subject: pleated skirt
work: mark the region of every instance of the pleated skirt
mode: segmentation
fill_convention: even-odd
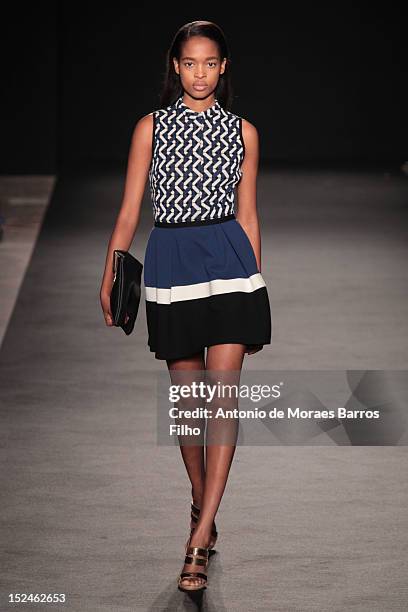
[[[148,333],[148,346],[157,359],[172,359],[187,358],[212,345],[228,343],[246,344],[245,352],[257,352],[271,342],[271,311],[266,285],[257,265],[255,254],[248,236],[233,214],[221,219],[177,224],[156,222],[149,236],[145,252],[143,275],[145,290],[145,302]]]

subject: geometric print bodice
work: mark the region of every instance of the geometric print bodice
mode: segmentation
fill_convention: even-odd
[[[242,133],[242,118],[224,109],[215,98],[214,104],[204,111],[198,112],[188,107],[180,96],[175,102],[165,108],[158,109],[153,112],[154,123],[152,149],[152,159],[149,171],[149,181],[154,221],[173,223],[179,223],[220,218],[234,213],[235,195],[235,187],[242,175],[241,166],[244,157],[245,149]]]

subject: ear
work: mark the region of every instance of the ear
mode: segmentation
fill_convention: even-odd
[[[179,74],[179,64],[177,60],[177,58],[173,57],[173,59],[174,69],[177,74]]]
[[[223,74],[225,71],[226,66],[227,58],[224,58],[222,61],[220,70],[220,74]]]

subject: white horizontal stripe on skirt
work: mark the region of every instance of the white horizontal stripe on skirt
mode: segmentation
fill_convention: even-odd
[[[160,304],[170,304],[174,302],[186,300],[204,298],[219,294],[230,293],[239,291],[249,293],[266,286],[262,274],[258,272],[247,278],[219,279],[215,279],[205,282],[187,285],[175,286],[168,288],[145,287],[145,298],[147,301],[156,302]]]

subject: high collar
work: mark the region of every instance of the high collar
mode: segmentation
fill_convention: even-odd
[[[214,116],[221,113],[222,108],[217,98],[215,100],[212,106],[203,111],[196,111],[192,109],[185,104],[183,100],[183,96],[181,95],[174,104],[177,111],[184,114],[188,116],[207,117]]]

